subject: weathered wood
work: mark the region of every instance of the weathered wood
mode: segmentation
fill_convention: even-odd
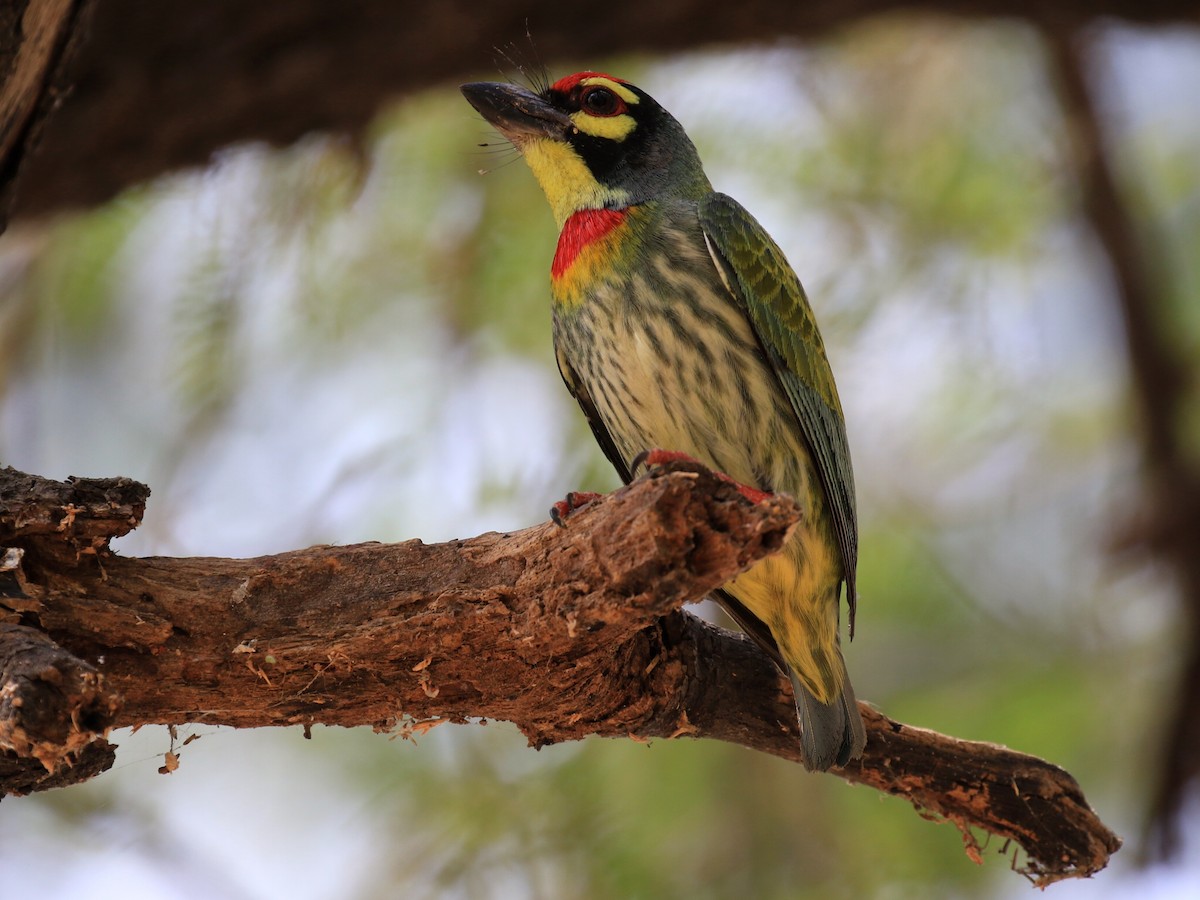
[[[38,630],[17,625],[0,623],[0,750],[22,759],[37,760],[46,774],[54,775],[75,765],[83,751],[94,742],[102,740],[112,723],[120,700],[104,686],[104,679],[97,669],[68,653]]]

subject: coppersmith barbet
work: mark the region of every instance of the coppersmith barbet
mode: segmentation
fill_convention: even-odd
[[[478,83],[462,86],[466,99],[520,151],[546,194],[561,232],[551,269],[554,343],[560,372],[606,455],[627,483],[637,455],[653,448],[686,454],[756,491],[790,493],[801,505],[804,516],[781,552],[758,563],[720,590],[717,598],[790,677],[796,698],[804,764],[813,771],[844,764],[862,753],[866,736],[839,645],[840,588],[845,585],[852,637],[856,598],[857,527],[853,478],[842,409],[816,321],[801,284],[777,245],[753,217],[731,197],[713,191],[693,144],[677,121],[640,88],[608,74],[581,71],[537,93],[514,84]]]

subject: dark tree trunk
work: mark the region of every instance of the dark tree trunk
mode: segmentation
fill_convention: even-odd
[[[27,168],[14,213],[29,216],[102,203],[125,188],[177,168],[204,165],[215,151],[232,143],[258,140],[285,145],[312,131],[358,133],[388,100],[436,83],[494,73],[497,46],[528,62],[570,60],[581,67],[613,53],[678,51],[707,45],[809,39],[877,14],[924,11],[972,16],[1027,17],[1037,15],[1077,22],[1112,17],[1145,24],[1197,20],[1197,5],[1179,0],[935,0],[850,0],[798,3],[788,0],[747,0],[713,3],[612,0],[582,28],[580,17],[547,0],[493,0],[489,3],[295,0],[265,4],[235,0],[96,0],[89,34],[69,70],[72,94],[50,123],[38,155]],[[61,35],[82,35],[81,2],[34,0],[26,5],[48,9]],[[41,112],[32,121],[39,127],[55,98],[38,93]],[[13,56],[6,49],[0,36],[0,67]],[[4,157],[6,174],[12,174],[14,160]],[[537,51],[525,39],[527,24]]]

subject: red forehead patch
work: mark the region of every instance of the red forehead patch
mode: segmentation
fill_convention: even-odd
[[[600,77],[605,78],[617,83],[626,84],[624,80],[603,72],[589,71],[583,71],[563,78],[554,83],[551,88],[553,91],[565,94],[569,93],[584,79],[595,77]]]

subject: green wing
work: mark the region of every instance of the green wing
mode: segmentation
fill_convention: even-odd
[[[757,337],[795,411],[826,496],[845,569],[850,634],[853,638],[856,603],[857,526],[853,477],[843,414],[818,327],[800,282],[777,245],[757,221],[738,203],[724,194],[714,193],[699,201],[700,224],[721,278],[737,303],[747,312]]]

